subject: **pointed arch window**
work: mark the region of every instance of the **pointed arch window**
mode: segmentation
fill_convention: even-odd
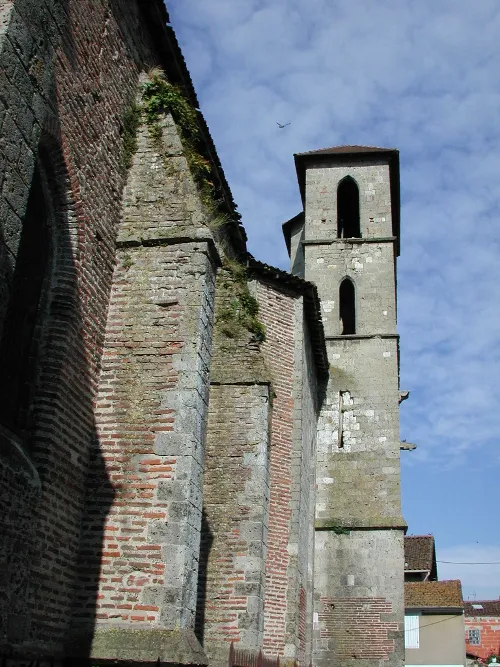
[[[359,190],[358,186],[352,177],[346,176],[339,184],[337,192],[337,234],[338,238],[361,238],[360,223]]]
[[[37,164],[32,181],[17,254],[15,267],[10,286],[10,294],[0,344],[0,421],[15,431],[23,431],[27,425],[27,418],[34,385],[44,299],[45,283],[48,273],[50,252],[49,219],[49,204],[41,167]]]
[[[339,316],[341,328],[341,335],[348,335],[356,333],[355,295],[355,288],[353,283],[349,278],[345,278],[342,282],[339,289]]]

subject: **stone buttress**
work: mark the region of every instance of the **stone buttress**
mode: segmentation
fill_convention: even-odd
[[[218,275],[204,486],[202,540],[197,631],[213,665],[227,665],[230,642],[234,642],[237,648],[256,652],[261,649],[269,656],[310,662],[312,646],[312,574],[313,534],[311,521],[314,492],[314,465],[318,408],[317,387],[327,368],[318,299],[313,285],[250,259],[246,272],[250,293],[258,305],[258,319],[266,330],[261,337],[241,328],[230,329],[227,314],[233,312],[235,302],[232,286],[235,278],[224,266]]]
[[[396,332],[396,301],[395,264],[398,251],[399,207],[399,163],[397,151],[356,147],[345,147],[296,155],[296,165],[304,202],[304,213],[284,225],[294,271],[316,284],[320,295],[329,363],[329,380],[319,420],[316,471],[314,661],[318,665],[402,665],[404,660],[403,623],[403,537],[406,526],[401,514],[400,491],[399,384],[398,336]]]
[[[92,551],[101,549],[100,523],[103,530],[101,572],[97,594],[97,611],[90,656],[98,660],[127,654],[127,659],[146,660],[152,655],[164,661],[202,664],[207,661],[194,634],[197,595],[202,503],[204,444],[207,416],[216,269],[219,261],[210,229],[206,226],[203,207],[172,118],[167,114],[161,122],[161,140],[144,125],[138,131],[138,146],[125,188],[122,219],[117,240],[117,261],[111,294],[96,412],[99,445],[114,491],[109,510],[100,490],[95,488],[87,506],[82,539],[89,554],[89,563],[96,562]],[[74,616],[75,633],[85,641],[85,604]],[[79,596],[92,598],[96,593],[82,585]],[[81,579],[85,581],[85,560],[81,566]]]

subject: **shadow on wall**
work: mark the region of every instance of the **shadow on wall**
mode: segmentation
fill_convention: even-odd
[[[0,597],[0,654],[13,657],[63,656],[73,607],[93,626],[101,559],[103,526],[114,494],[98,447],[92,404],[96,383],[101,340],[89,334],[88,319],[89,278],[84,276],[80,240],[83,217],[78,211],[78,190],[68,174],[62,148],[61,129],[56,104],[54,73],[48,77],[52,34],[62,26],[41,21],[50,1],[37,4],[16,1],[16,13],[0,46],[6,78],[15,76],[15,44],[20,43],[27,25],[41,33],[30,62],[40,64],[32,73],[26,99],[38,95],[42,102],[33,128],[43,127],[41,137],[30,131],[33,145],[26,147],[27,159],[23,165],[6,150],[3,195],[1,200],[0,243]],[[9,136],[4,124],[2,138],[14,142],[22,114],[16,100],[7,100],[13,121]],[[62,36],[63,47],[76,63],[71,31]],[[81,538],[91,511],[92,539],[83,544]],[[84,511],[89,483],[93,489],[90,507]],[[58,4],[62,16],[69,6],[64,0]]]
[[[78,220],[68,196],[68,178],[53,123],[51,131],[42,135],[21,230],[7,229],[16,242],[4,247],[2,274],[8,277],[0,350],[2,372],[0,390],[2,408],[0,417],[1,531],[0,559],[3,583],[0,604],[0,641],[4,652],[24,655],[62,652],[74,602],[91,625],[95,620],[95,603],[100,569],[103,527],[113,494],[97,444],[92,405],[93,379],[87,364],[89,353],[76,257],[78,253]],[[88,485],[93,488],[91,515],[93,531],[78,559],[81,533],[88,519],[83,513]],[[73,600],[77,571],[84,585]]]
[[[207,574],[209,558],[213,540],[213,534],[210,528],[205,508],[203,508],[202,513],[200,552],[198,578],[198,593],[195,624],[195,633],[198,640],[203,647],[204,644],[205,614],[207,600]]]

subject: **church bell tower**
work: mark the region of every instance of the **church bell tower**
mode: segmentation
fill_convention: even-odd
[[[406,525],[401,513],[400,485],[399,384],[399,339],[396,330],[396,259],[399,253],[399,155],[397,150],[355,146],[345,146],[295,155],[295,160],[305,212],[284,225],[291,254],[292,272],[316,284],[319,293],[330,366],[329,378],[320,413],[317,438],[314,585],[315,594],[313,664],[322,667],[376,666],[399,667],[404,664],[403,538]]]

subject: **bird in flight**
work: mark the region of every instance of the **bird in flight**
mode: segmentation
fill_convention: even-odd
[[[290,122],[283,124],[280,123],[276,121],[277,124],[280,129],[282,129],[287,126],[291,124]]]

